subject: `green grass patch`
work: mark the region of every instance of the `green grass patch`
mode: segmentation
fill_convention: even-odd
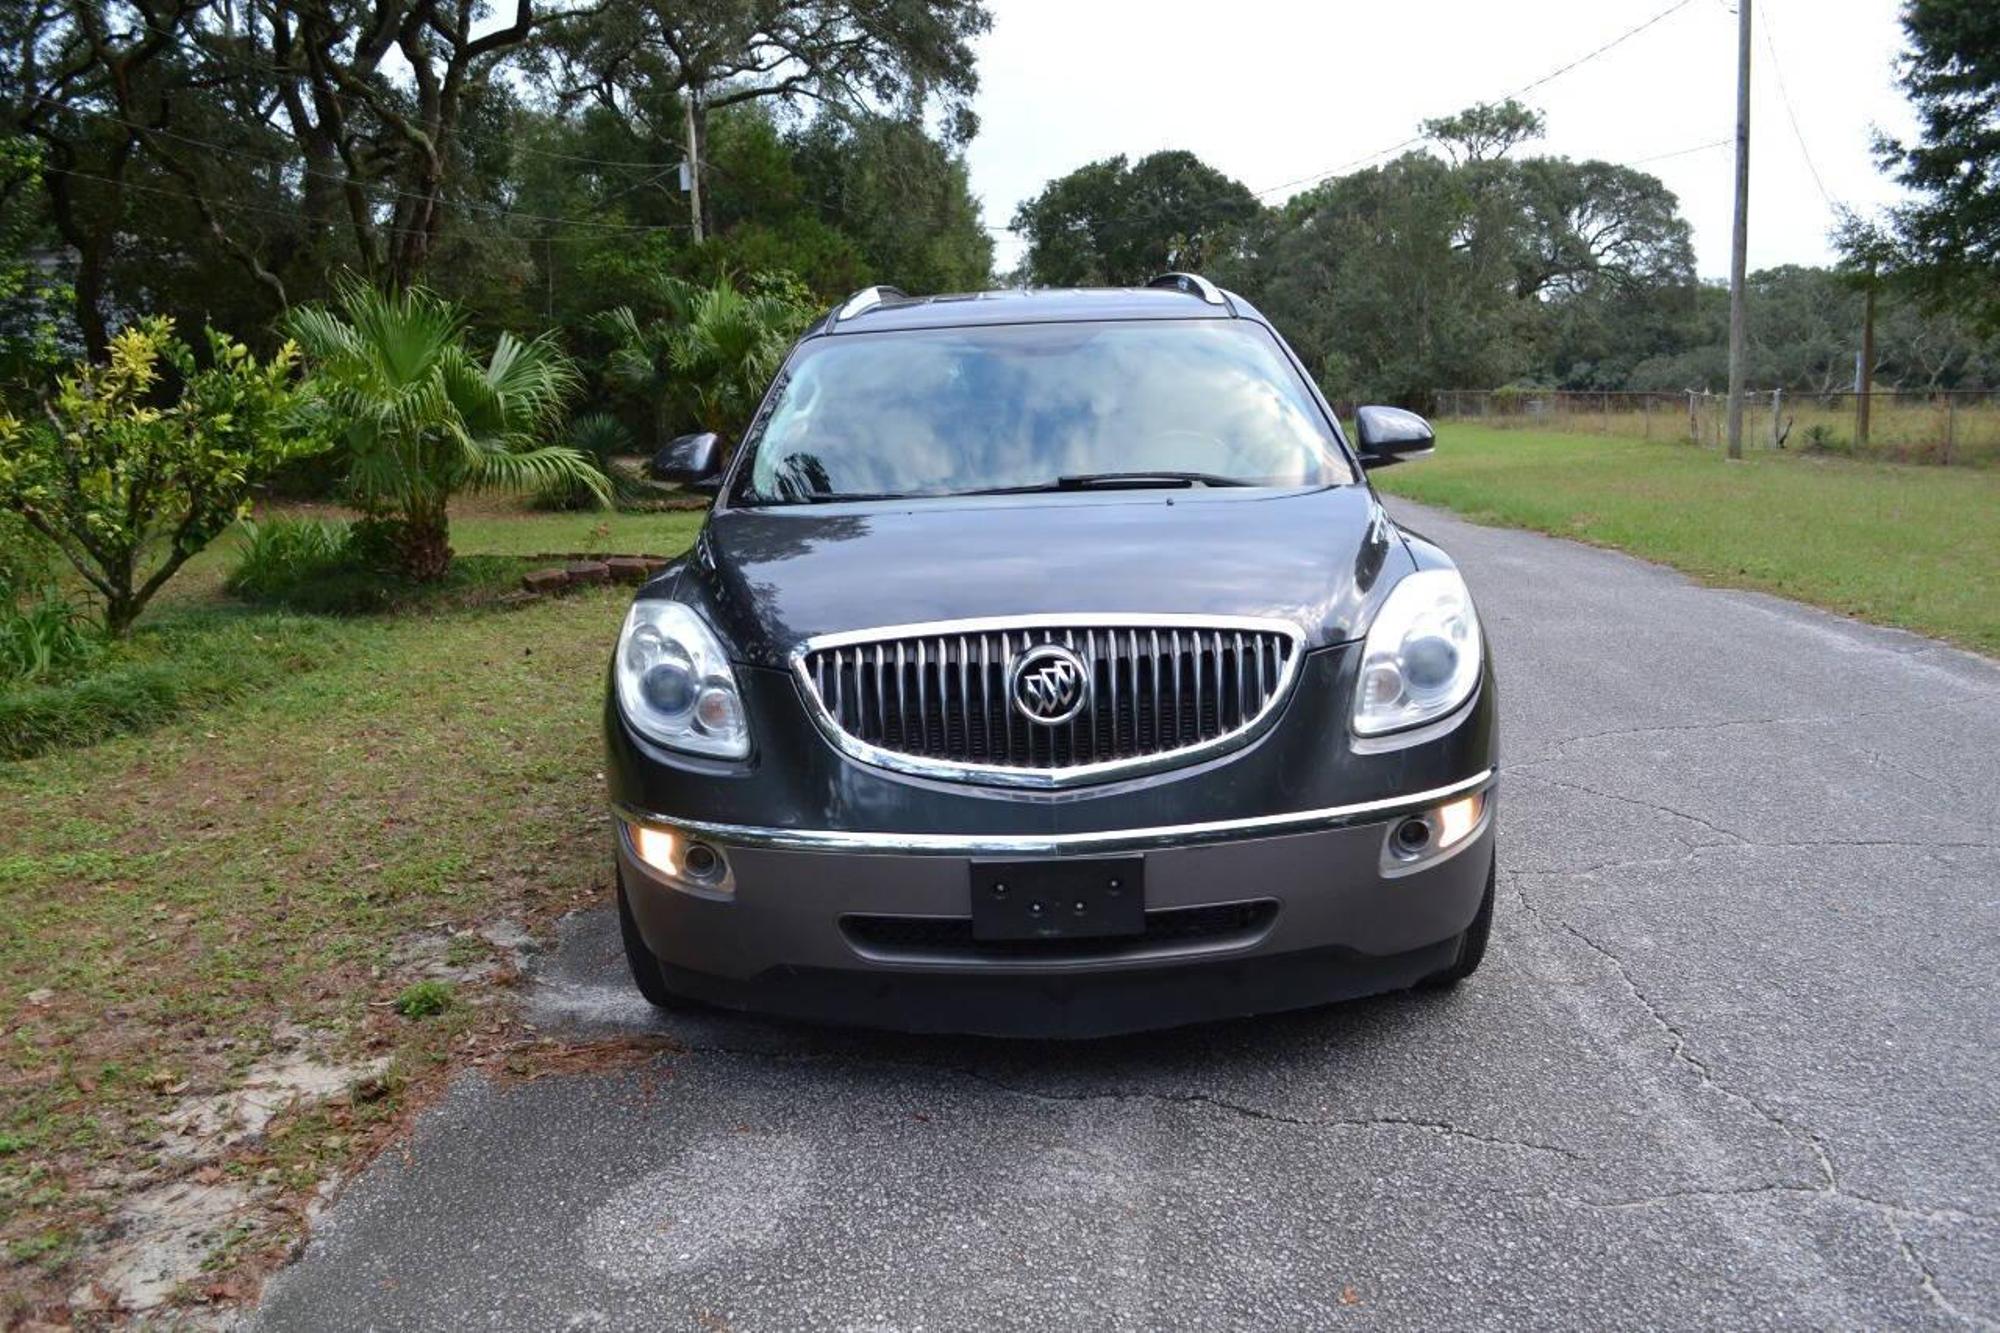
[[[593,511],[546,514],[527,521],[515,515],[482,512],[454,515],[450,528],[453,548],[461,554],[526,556],[570,552],[672,556],[687,548],[706,517],[706,510],[639,513]]]
[[[233,605],[220,586],[237,553],[234,538],[203,556],[106,661],[35,687],[56,691],[32,716],[68,720],[63,736],[102,742],[0,763],[0,1141],[0,1265],[15,1264],[0,1292],[0,1325],[65,1294],[91,1274],[118,1192],[72,1184],[107,1178],[129,1192],[158,1182],[160,1123],[188,1099],[228,1091],[272,1051],[281,1031],[309,1031],[331,1061],[391,1058],[388,1073],[351,1099],[290,1111],[223,1162],[231,1177],[275,1180],[300,1196],[378,1142],[405,1109],[470,1059],[514,1039],[492,989],[509,971],[478,931],[504,921],[530,926],[608,892],[609,846],[601,774],[602,676],[630,591],[606,587],[506,608],[476,601],[425,603],[391,616],[283,616]],[[453,524],[464,562],[577,548],[679,553],[700,515],[632,515],[591,541],[599,516],[487,513]],[[140,711],[108,683],[141,680],[147,670],[167,677],[179,714],[160,704],[126,721],[151,728],[120,735],[91,709]],[[257,1263],[271,1236],[233,1238],[215,1264]],[[438,965],[469,969],[446,990],[424,984]],[[4,690],[0,702],[23,715],[21,690]]]
[[[189,710],[232,700],[328,661],[337,648],[338,633],[321,621],[294,616],[243,614],[214,610],[181,613],[138,627],[126,642],[108,644],[67,677],[0,685],[0,759],[22,759],[54,748],[92,744],[118,734],[148,729]]]
[[[1763,590],[1878,623],[1899,626],[2000,656],[2000,476],[1985,470],[1929,468],[1755,451],[1740,464],[1693,445],[1446,424],[1434,457],[1374,473],[1381,490],[1454,510],[1476,521],[1531,529],[1615,548],[1672,566],[1708,583]]]
[[[435,979],[428,979],[411,984],[399,993],[394,1002],[396,1012],[407,1018],[420,1019],[443,1013],[451,1007],[453,1002],[453,989],[449,983]]]

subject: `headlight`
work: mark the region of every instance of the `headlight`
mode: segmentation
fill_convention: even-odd
[[[623,626],[616,651],[615,674],[617,692],[625,717],[642,733],[668,747],[699,754],[736,759],[748,756],[749,739],[741,698],[723,648],[713,632],[692,609],[678,602],[644,600],[634,603]]]
[[[1481,672],[1481,640],[1476,614],[1460,574],[1452,570],[1423,570],[1405,576],[1385,601],[1366,637],[1352,725],[1358,735],[1372,736],[1416,726],[1446,715],[1464,703],[1475,689]]]

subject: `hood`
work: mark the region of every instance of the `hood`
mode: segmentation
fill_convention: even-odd
[[[1345,486],[1306,492],[1146,491],[968,498],[894,504],[806,505],[727,509],[712,514],[681,577],[676,595],[700,604],[741,661],[779,667],[800,642],[820,634],[941,620],[1048,613],[1165,613],[1279,617],[1298,623],[1310,648],[1357,638],[1372,618],[1375,602],[1411,564],[1408,552],[1367,486]]]

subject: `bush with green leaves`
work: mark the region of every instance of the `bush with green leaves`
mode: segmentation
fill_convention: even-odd
[[[54,677],[95,657],[103,643],[102,636],[84,608],[51,585],[35,597],[0,606],[0,682],[39,681]]]
[[[585,456],[604,479],[614,501],[623,502],[639,498],[644,492],[644,487],[616,469],[614,458],[633,451],[631,433],[617,418],[607,413],[594,412],[582,414],[572,419],[567,429],[565,442]],[[540,491],[533,500],[537,508],[551,510],[573,510],[597,507],[601,502],[597,494],[580,480],[565,478]]]
[[[240,599],[263,606],[319,615],[369,614],[450,602],[477,601],[515,585],[521,562],[510,558],[476,556],[457,559],[441,579],[415,580],[399,568],[399,531],[394,523],[364,518],[351,523],[281,516],[245,524],[245,539],[238,562],[225,579],[225,587]]]
[[[397,568],[415,580],[441,580],[451,566],[447,510],[451,496],[466,490],[501,490],[532,494],[571,481],[608,503],[609,489],[585,456],[570,446],[538,443],[557,421],[578,382],[575,370],[547,335],[526,342],[504,332],[483,361],[467,347],[467,317],[457,306],[418,287],[387,293],[350,279],[340,286],[337,306],[298,308],[286,324],[305,352],[316,402],[339,430],[347,461],[346,496],[369,516],[391,525]]]
[[[739,283],[725,276],[706,288],[677,278],[661,278],[656,288],[667,315],[643,323],[629,307],[621,306],[602,316],[599,327],[617,343],[606,364],[606,378],[615,389],[652,408],[655,424],[654,448],[684,430],[712,431],[730,441],[739,440],[790,344],[815,316],[808,292],[787,274],[761,274]]]
[[[246,511],[253,488],[282,463],[324,446],[300,410],[294,378],[295,349],[288,343],[266,362],[212,329],[207,334],[209,362],[203,366],[164,316],[140,320],[114,336],[105,363],[79,362],[26,421],[0,412],[0,506],[12,510],[61,554],[102,601],[105,629],[122,638],[149,600],[183,565]]]
[[[236,595],[252,601],[269,600],[305,581],[337,570],[349,563],[349,535],[346,523],[319,519],[279,517],[260,522],[248,519],[243,520],[244,540],[237,563],[225,580],[226,589]]]

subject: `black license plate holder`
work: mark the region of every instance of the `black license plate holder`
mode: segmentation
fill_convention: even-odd
[[[1144,862],[1141,857],[1091,857],[1025,861],[974,861],[971,868],[971,920],[974,940],[992,941],[1133,936],[1145,930]]]

